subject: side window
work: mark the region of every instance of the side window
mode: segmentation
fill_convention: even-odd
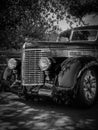
[[[95,30],[77,30],[73,32],[72,41],[83,41],[81,40],[85,41],[83,40],[88,41],[92,41],[96,40],[97,36],[97,31]]]
[[[88,39],[89,41],[94,40],[98,37],[97,36],[98,32],[96,31],[91,31],[89,36]]]
[[[60,41],[62,42],[69,41],[69,38],[67,37],[60,37]]]

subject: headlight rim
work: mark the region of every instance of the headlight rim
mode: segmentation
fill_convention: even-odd
[[[51,60],[48,57],[41,57],[41,59],[39,60],[39,66],[42,71],[45,71],[48,70],[50,67],[51,66]],[[47,62],[46,64],[48,64],[45,66],[45,63],[44,62]],[[42,65],[44,63],[44,66]],[[44,61],[44,62],[43,62]]]
[[[8,65],[9,69],[13,69],[16,68],[17,64],[17,62],[15,58],[10,58],[8,61]]]

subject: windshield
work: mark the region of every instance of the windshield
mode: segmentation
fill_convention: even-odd
[[[67,31],[62,32],[59,37],[57,41],[64,42],[69,41],[70,40],[71,30],[67,30]]]
[[[97,30],[74,30],[72,36],[71,41],[95,41],[97,37]]]

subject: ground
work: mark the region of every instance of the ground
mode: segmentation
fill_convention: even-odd
[[[81,108],[74,106],[67,106],[56,104],[50,100],[46,100],[46,99],[39,101],[33,101],[31,100],[27,101],[20,99],[17,95],[10,93],[1,93],[0,96],[0,130],[97,130],[98,126],[98,103],[92,107],[88,109],[89,108]]]

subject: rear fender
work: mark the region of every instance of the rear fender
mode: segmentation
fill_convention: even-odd
[[[79,60],[79,59],[74,58],[70,58],[66,60],[62,63],[61,68],[61,70],[59,74],[58,75],[58,83],[59,87],[62,87],[67,90],[72,89],[75,85],[77,80],[77,76],[81,68],[81,64]]]

